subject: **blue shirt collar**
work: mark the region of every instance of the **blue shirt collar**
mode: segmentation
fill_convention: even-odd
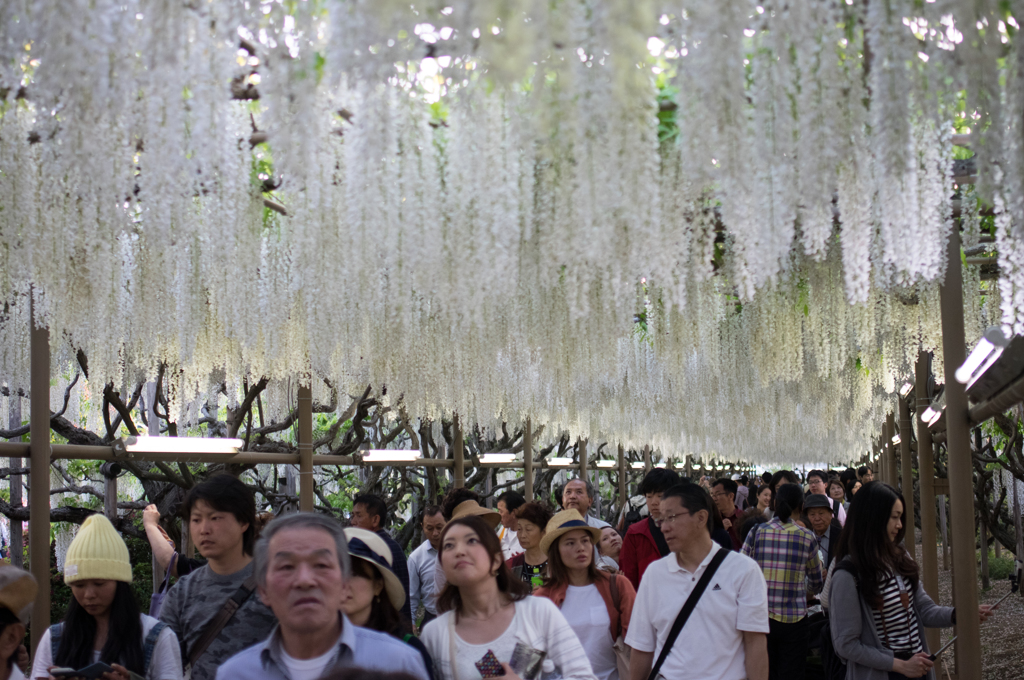
[[[350,655],[354,655],[356,650],[356,638],[355,627],[343,613],[339,612],[339,619],[341,626],[341,634],[335,645],[335,654],[327,668],[335,666],[343,658]],[[259,656],[263,669],[267,670],[271,663],[279,668],[283,668],[282,655],[282,642],[279,622],[274,628],[269,636],[262,644]]]

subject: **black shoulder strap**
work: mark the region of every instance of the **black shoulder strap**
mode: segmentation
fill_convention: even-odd
[[[653,518],[648,517],[649,529],[658,550],[661,556],[664,557],[669,554],[670,550],[662,532],[655,522]]]
[[[207,625],[198,639],[186,656],[188,666],[193,666],[223,629],[256,588],[255,576],[250,576],[224,604],[217,614]]]
[[[657,676],[678,636],[698,603],[715,573],[730,551],[720,548],[710,562],[701,578],[689,596],[679,613],[674,622],[659,656],[647,680],[656,680]]]

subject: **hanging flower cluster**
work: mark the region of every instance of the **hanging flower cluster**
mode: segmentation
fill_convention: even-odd
[[[962,89],[987,126],[975,145],[981,192],[996,204],[1003,323],[1024,326],[1024,251],[1020,237],[1024,180],[1018,112],[1024,89],[1016,21],[998,2],[800,3],[692,0],[687,3],[523,0],[166,3],[155,0],[11,0],[0,33],[0,373],[9,386],[27,386],[28,303],[50,331],[58,366],[85,351],[92,381],[132,382],[166,364],[175,417],[196,417],[195,397],[223,379],[323,377],[342,388],[384,384],[424,417],[452,413],[482,424],[532,415],[535,421],[671,451],[763,460],[838,459],[863,452],[897,376],[906,374],[919,347],[938,348],[937,281],[942,278],[954,190],[950,123]]]

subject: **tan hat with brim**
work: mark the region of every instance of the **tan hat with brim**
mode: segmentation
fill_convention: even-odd
[[[594,545],[598,545],[601,538],[601,529],[589,526],[579,512],[574,509],[559,511],[547,524],[545,533],[540,542],[540,548],[544,553],[548,552],[549,547],[563,535],[573,530],[584,530],[588,532]]]
[[[452,514],[451,521],[467,516],[479,516],[495,530],[502,519],[500,515],[497,511],[482,507],[474,500],[466,500],[456,506]]]
[[[350,557],[360,559],[374,567],[382,575],[386,594],[396,610],[401,610],[406,598],[406,594],[403,586],[392,570],[393,557],[391,549],[383,539],[373,532],[355,527],[344,528]]]
[[[20,568],[10,565],[0,565],[0,607],[9,610],[22,623],[27,625],[31,617],[33,604],[38,590],[36,579],[28,572]]]

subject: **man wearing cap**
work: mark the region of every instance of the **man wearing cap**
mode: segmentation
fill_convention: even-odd
[[[807,475],[807,479],[809,490],[806,496],[815,495],[823,495],[829,503],[832,510],[833,517],[837,520],[840,527],[845,524],[846,514],[843,505],[840,501],[829,498],[827,494],[828,481],[828,474],[821,470],[812,470]]]
[[[811,494],[804,502],[804,509],[809,525],[817,542],[819,557],[822,563],[824,572],[826,573],[835,553],[841,530],[833,521],[833,508],[829,498],[821,494]]]
[[[10,565],[0,565],[0,680],[24,680],[24,675],[16,662],[20,646],[24,640],[28,623],[32,612],[32,605],[37,593],[37,583],[33,576],[25,570]]]
[[[304,680],[318,678],[336,670],[353,667],[382,672],[405,672],[420,680],[429,680],[422,657],[415,649],[384,633],[355,626],[340,610],[351,569],[345,533],[337,521],[325,515],[301,512],[278,518],[268,524],[256,546],[254,560],[259,596],[280,621],[268,638],[228,659],[217,671],[217,680]]]

